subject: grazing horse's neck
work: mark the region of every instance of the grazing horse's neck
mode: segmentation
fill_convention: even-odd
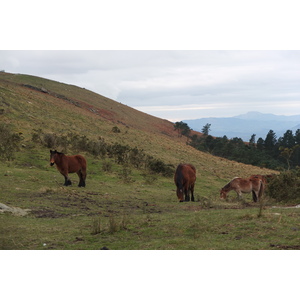
[[[229,183],[224,186],[222,190],[227,193],[232,190],[231,183],[230,181]]]
[[[55,161],[58,163],[60,163],[65,155],[62,153],[57,154],[59,153],[57,153],[55,157]]]

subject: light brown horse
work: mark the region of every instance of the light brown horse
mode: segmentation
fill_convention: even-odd
[[[268,180],[274,177],[275,176],[277,175],[272,174],[270,175],[252,175],[248,178],[250,179],[257,178],[261,179],[264,185],[266,185]]]
[[[64,176],[65,180],[65,181],[64,185],[67,186],[72,184],[70,179],[68,175],[70,173],[74,173],[76,172],[79,177],[80,181],[78,186],[81,187],[85,187],[86,173],[87,164],[86,160],[83,156],[79,155],[68,156],[63,153],[57,152],[56,150],[54,151],[50,150],[50,164],[52,167],[55,163],[59,172]]]
[[[174,179],[175,184],[177,187],[177,196],[180,202],[186,201],[190,201],[190,191],[191,193],[191,201],[194,201],[194,187],[196,179],[196,170],[194,166],[190,164],[179,164],[175,172]]]
[[[237,194],[239,200],[242,199],[242,194],[245,193],[251,193],[252,191],[252,198],[254,202],[260,201],[260,199],[263,193],[264,189],[264,185],[263,180],[257,177],[252,177],[245,179],[237,177],[233,179],[221,189],[220,194],[221,199],[226,199],[227,194],[232,190],[234,190]]]

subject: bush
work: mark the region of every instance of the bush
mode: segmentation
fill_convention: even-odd
[[[295,200],[300,199],[300,168],[296,168],[298,169],[283,172],[279,175],[271,179],[267,186],[266,194],[278,202],[295,202]]]
[[[135,168],[140,169],[141,167],[145,162],[145,156],[146,156],[143,149],[141,150],[136,147],[131,149],[129,153],[129,161]]]
[[[9,161],[14,159],[15,157],[15,152],[19,150],[20,148],[20,143],[22,139],[22,133],[17,134],[12,131],[10,127],[6,124],[0,124],[0,158],[3,160],[7,160]]]
[[[112,129],[112,132],[115,133],[119,133],[122,131],[116,126],[115,125]]]
[[[148,167],[152,173],[159,173],[167,177],[172,176],[174,172],[174,170],[173,166],[165,164],[164,162],[158,159],[154,159],[150,157],[148,159]]]
[[[103,171],[106,172],[111,172],[112,170],[112,163],[109,161],[103,161],[102,168]]]
[[[119,173],[119,178],[125,183],[129,183],[133,182],[132,176],[130,175],[132,175],[132,171],[128,165],[123,165],[123,167],[121,171]]]
[[[165,176],[172,176],[174,172],[174,167],[166,164],[159,159],[156,159],[149,155],[145,154],[144,150],[136,147],[133,148],[127,145],[120,144],[116,142],[113,144],[108,144],[104,139],[100,137],[96,140],[91,140],[84,135],[81,136],[70,132],[65,135],[59,135],[55,133],[45,133],[40,129],[35,129],[32,134],[32,140],[34,143],[38,143],[48,148],[57,149],[63,152],[67,152],[68,147],[77,152],[88,152],[96,157],[100,156],[103,160],[107,156],[114,159],[116,163],[128,166],[132,166],[138,169],[144,168],[148,170],[152,173],[161,174]],[[103,169],[105,172],[112,168],[104,162]],[[105,170],[106,167],[110,169]],[[126,170],[125,166],[124,170]]]

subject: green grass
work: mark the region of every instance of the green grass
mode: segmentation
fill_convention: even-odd
[[[247,207],[236,201],[233,193],[227,202],[218,200],[218,182],[203,187],[200,176],[195,189],[197,202],[179,203],[176,197],[174,179],[155,175],[154,183],[146,183],[144,170],[131,169],[131,182],[124,182],[122,175],[123,166],[112,163],[112,172],[102,172],[102,160],[88,156],[88,175],[86,188],[77,188],[78,180],[76,173],[70,176],[74,184],[70,187],[62,186],[64,180],[55,167],[50,167],[45,149],[35,152],[24,150],[18,153],[16,161],[0,164],[0,202],[10,206],[31,209],[31,213],[24,217],[15,216],[10,213],[0,213],[0,249],[100,249],[104,247],[111,249],[268,249],[298,249],[300,245],[299,231],[300,227],[299,221],[300,213],[299,209],[287,208],[271,208],[271,201],[265,208],[259,218],[259,205],[253,204],[249,195],[245,196]]]
[[[219,201],[219,189],[235,176],[245,177],[255,174],[269,174],[275,171],[249,166],[215,157],[186,145],[186,138],[179,138],[174,130],[174,125],[169,121],[156,118],[84,89],[33,76],[9,74],[2,72],[0,76],[0,108],[4,110],[1,121],[12,126],[13,131],[17,133],[22,132],[22,147],[13,162],[0,162],[0,202],[11,207],[30,209],[31,213],[23,217],[17,216],[10,213],[0,213],[0,249],[100,249],[104,247],[111,249],[291,249],[299,247],[299,209],[271,209],[272,202],[268,200],[259,218],[259,204],[253,204],[249,194],[245,199],[247,205],[236,201],[233,192],[227,201]],[[173,178],[150,174],[144,170],[132,169],[128,170],[108,158],[104,161],[93,157],[84,153],[88,161],[87,188],[77,188],[78,178],[76,174],[71,174],[72,186],[68,187],[63,186],[64,179],[55,168],[49,166],[49,149],[34,144],[31,139],[33,131],[41,129],[46,133],[54,133],[64,135],[70,132],[96,141],[100,136],[108,144],[118,143],[144,150],[146,154],[176,167],[180,162],[188,162],[194,164],[197,170],[197,179],[195,189],[195,203],[178,203]],[[105,161],[111,164],[111,171],[105,173],[102,168]],[[22,85],[25,84],[48,90],[48,94]],[[116,126],[121,130],[118,134],[111,130]],[[66,155],[77,154],[68,149]]]

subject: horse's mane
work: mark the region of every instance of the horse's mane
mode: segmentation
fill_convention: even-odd
[[[176,180],[176,184],[180,190],[181,189],[183,188],[183,177],[182,170],[181,168],[177,168],[176,173],[176,177],[175,175]]]
[[[60,152],[59,152],[56,150],[52,151],[55,152],[55,153],[60,155],[64,155],[64,153]]]
[[[225,185],[222,189],[222,190],[226,190],[230,188],[231,181]]]
[[[230,189],[232,181],[233,181],[238,178],[240,177],[236,177],[234,178],[223,187],[222,190],[224,189],[225,191],[229,189]]]

